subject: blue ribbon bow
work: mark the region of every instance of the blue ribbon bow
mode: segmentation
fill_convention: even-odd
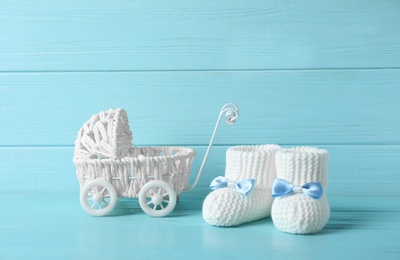
[[[321,183],[317,182],[311,182],[307,183],[300,187],[296,187],[290,183],[282,179],[277,178],[276,180],[275,178],[272,188],[272,197],[279,197],[289,195],[293,193],[301,193],[301,192],[315,199],[320,199],[323,195],[324,192]]]
[[[220,176],[219,176],[212,181],[210,185],[210,189],[214,190],[216,189],[228,187],[233,188],[240,193],[245,196],[247,196],[252,191],[254,187],[255,179],[246,179],[240,180],[236,182],[230,182],[227,178]]]

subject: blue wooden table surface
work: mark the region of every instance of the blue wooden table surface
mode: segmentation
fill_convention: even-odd
[[[46,0],[18,1],[4,0],[0,5],[0,259],[205,259],[400,259],[400,57],[400,2],[395,0],[373,2],[365,0],[355,1],[207,1],[192,2],[170,1],[52,1]],[[240,117],[235,127],[221,126],[200,183],[194,190],[183,194],[176,208],[167,218],[150,218],[140,208],[137,200],[121,199],[110,216],[97,218],[86,214],[79,205],[79,186],[72,161],[74,144],[79,129],[93,114],[111,107],[122,107],[127,109],[134,146],[180,145],[194,148],[197,152],[191,176],[193,182],[203,157],[220,108],[226,102],[235,102],[240,108]],[[233,145],[276,143],[286,147],[306,145],[327,149],[330,153],[328,199],[331,206],[331,217],[325,229],[314,235],[292,235],[278,232],[269,218],[232,228],[219,228],[208,225],[201,217],[202,202],[209,192],[208,185],[213,178],[224,174],[226,149]]]

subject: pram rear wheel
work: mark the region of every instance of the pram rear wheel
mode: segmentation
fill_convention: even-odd
[[[168,215],[175,207],[177,198],[174,189],[167,183],[163,181],[159,180],[155,180],[147,183],[142,187],[139,193],[139,203],[143,211],[147,214],[153,217],[162,217]]]
[[[93,216],[103,216],[109,213],[116,206],[117,200],[117,193],[113,185],[105,180],[101,179],[96,179],[87,183],[82,189],[80,195],[80,202],[83,209],[89,214]]]

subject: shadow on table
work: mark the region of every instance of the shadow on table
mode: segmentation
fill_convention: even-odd
[[[108,214],[104,217],[120,216],[135,215],[147,215],[141,208],[137,199],[130,199],[124,198],[120,199],[114,209]],[[197,213],[195,211],[201,212],[201,209],[194,210],[192,206],[189,205],[185,202],[177,202],[176,206],[172,212],[168,215],[162,218],[177,217],[183,217],[192,215]]]
[[[336,209],[331,211],[330,218],[327,224],[324,229],[317,234],[322,234],[342,231],[347,230],[358,229],[362,229],[366,227],[366,226],[370,226],[377,222],[382,221],[384,217],[381,213],[377,211],[361,210],[351,210],[353,211]]]

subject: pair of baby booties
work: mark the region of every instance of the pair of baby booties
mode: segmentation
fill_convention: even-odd
[[[327,224],[330,213],[330,207],[324,191],[327,187],[328,151],[310,147],[299,147],[284,149],[277,145],[265,145],[237,146],[229,148],[226,153],[226,164],[225,177],[217,177],[209,187],[214,190],[204,199],[202,212],[204,220],[210,225],[219,226],[235,226],[271,216],[274,225],[279,231],[296,234],[309,234],[318,232]]]

